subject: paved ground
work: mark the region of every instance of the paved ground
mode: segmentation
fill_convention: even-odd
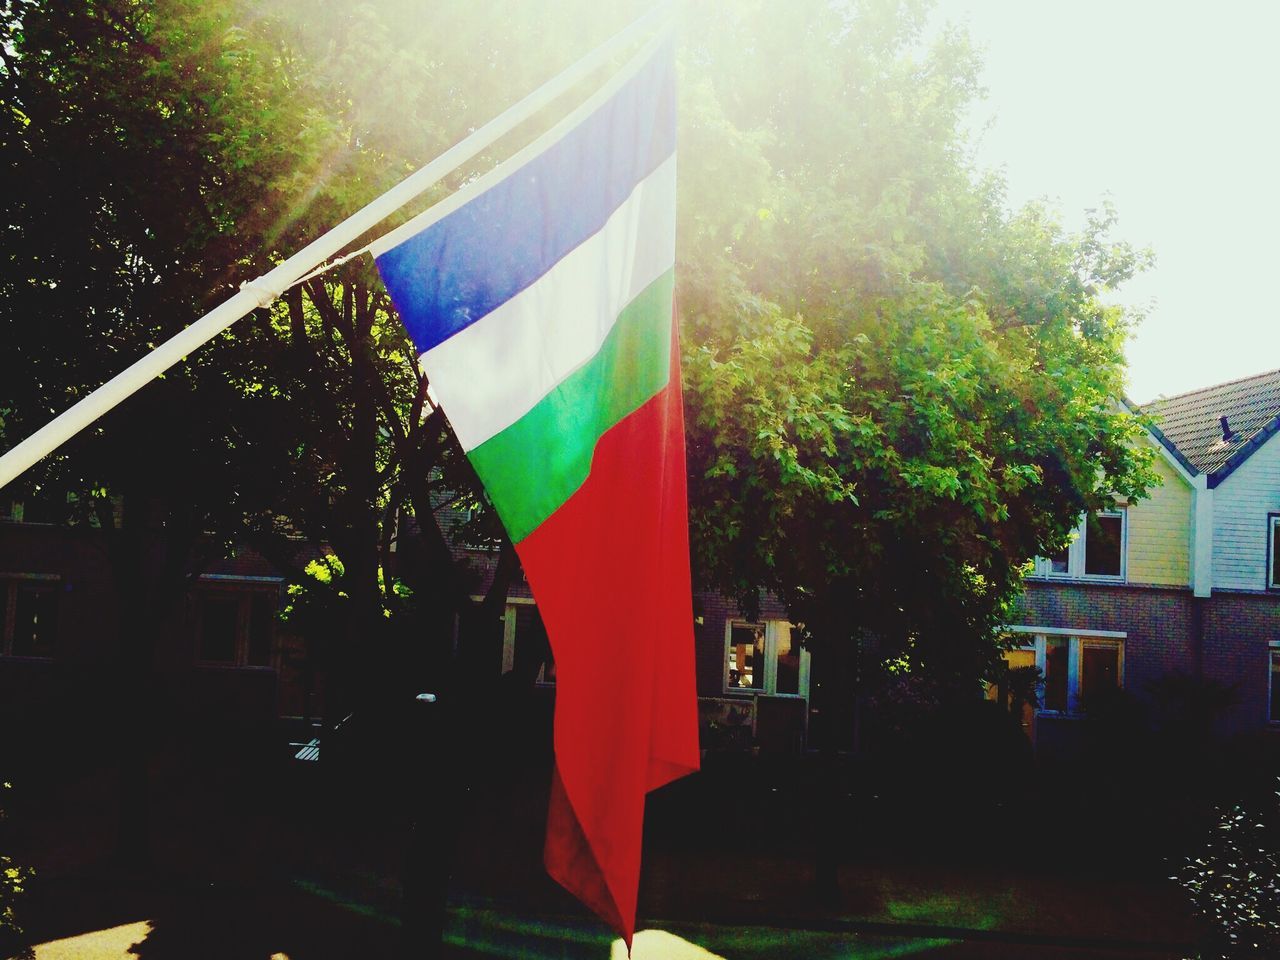
[[[1061,878],[1032,883],[1026,876],[846,867],[840,876],[844,903],[826,912],[813,906],[804,863],[751,857],[720,863],[709,858],[658,853],[645,872],[644,907],[633,957],[678,960],[804,958],[808,960],[872,960],[894,957],[1090,960],[1185,957],[1179,944],[1192,930],[1173,905],[1140,885],[1100,881],[1084,890]],[[310,878],[197,883],[184,876],[134,882],[101,872],[92,876],[45,881],[24,912],[36,960],[334,960],[403,958],[393,890],[380,897],[356,877],[341,890]],[[484,898],[455,889],[447,922],[447,960],[487,957],[611,960],[625,955],[618,940],[549,883],[545,890]]]
[[[398,956],[399,926],[393,919],[305,885],[288,890],[263,891],[106,889],[84,884],[60,890],[62,918],[42,918],[31,930],[36,935],[35,960],[338,960],[342,958],[389,958]],[[895,957],[1056,960],[1178,957],[1178,951],[1135,945],[1054,942],[1052,938],[955,929],[931,930],[926,927],[868,929],[857,924],[830,920],[827,929],[649,920],[636,937],[634,960],[753,960],[759,958],[804,958],[808,960],[874,960]],[[626,955],[622,945],[588,918],[536,915],[492,904],[454,905],[450,912],[445,960],[486,957],[616,960]],[[81,920],[71,927],[65,921],[74,913]]]
[[[840,874],[840,902],[825,905],[813,895],[812,860],[797,849],[735,840],[758,826],[802,822],[803,804],[730,790],[725,796],[686,797],[657,811],[642,878],[636,958],[862,960],[896,957],[1088,960],[1181,958],[1197,931],[1175,886],[1103,865],[1065,869],[1037,852],[1029,866],[1009,857],[909,858],[872,854],[849,858]],[[152,871],[132,881],[106,867],[118,811],[111,806],[118,789],[105,777],[79,780],[60,803],[19,810],[18,823],[27,830],[22,858],[40,871],[21,916],[40,960],[402,960],[398,907],[403,835],[389,817],[342,817],[307,807],[315,792],[274,793],[251,775],[239,784],[191,770],[155,776]],[[463,811],[438,828],[456,839],[445,960],[491,957],[609,960],[626,955],[619,942],[546,876],[540,865],[546,775],[536,772],[469,795]],[[732,805],[749,807],[749,815],[732,821],[723,813]],[[678,831],[670,821],[689,816],[695,828]]]

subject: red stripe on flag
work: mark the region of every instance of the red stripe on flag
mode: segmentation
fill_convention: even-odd
[[[518,550],[553,647],[557,677],[555,741],[557,771],[552,791],[545,856],[548,872],[631,942],[635,924],[645,793],[698,768],[697,718],[690,582],[684,435],[678,349],[673,325],[671,380],[665,388],[603,436],[597,446],[588,480],[561,508],[519,544]]]

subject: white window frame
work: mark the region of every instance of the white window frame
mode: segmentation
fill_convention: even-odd
[[[1274,676],[1273,663],[1280,658],[1280,641],[1270,641],[1268,648],[1267,670],[1268,674],[1266,709],[1267,722],[1274,726],[1280,726],[1280,718],[1271,717],[1272,689]]]
[[[534,598],[508,597],[504,611],[503,647],[501,673],[505,675],[514,669],[516,640],[517,608],[521,606],[537,607]],[[555,680],[545,680],[545,664],[535,681],[537,686],[551,688],[556,686]],[[472,599],[481,600],[480,596]]]
[[[1035,557],[1033,577],[1056,580],[1122,583],[1127,582],[1128,512],[1122,505],[1115,508],[1096,511],[1094,517],[1117,517],[1121,520],[1120,571],[1118,575],[1086,573],[1086,561],[1087,517],[1081,519],[1072,534],[1073,538],[1068,546],[1067,572],[1053,571],[1051,558]]]
[[[1046,677],[1047,657],[1047,639],[1051,637],[1067,639],[1067,707],[1066,711],[1052,710],[1040,705],[1036,711],[1037,716],[1060,717],[1071,717],[1080,715],[1080,670],[1084,648],[1088,646],[1115,648],[1118,652],[1117,672],[1119,689],[1125,690],[1125,651],[1127,632],[1121,631],[1081,630],[1066,628],[1014,626],[1007,628],[1010,633],[1030,637],[1030,642],[1025,641],[1016,645],[1016,649],[1035,649],[1036,665],[1042,677]]]
[[[17,595],[22,584],[40,583],[53,585],[52,591],[56,593],[61,577],[57,574],[19,573],[0,576],[0,591],[2,595],[0,602],[0,657],[25,661],[52,662],[56,656],[35,656],[27,654],[14,655],[12,650],[16,629]],[[55,633],[55,655],[57,637]]]
[[[1268,531],[1267,542],[1266,565],[1267,574],[1266,579],[1266,587],[1270,590],[1280,590],[1280,565],[1275,563],[1276,556],[1277,542],[1280,538],[1280,513],[1268,513]]]
[[[274,616],[270,620],[268,643],[268,662],[264,664],[249,664],[251,622],[253,598],[258,595],[268,595],[279,610],[282,578],[205,574],[197,578],[197,583],[207,585],[203,589],[197,586],[191,593],[193,604],[191,630],[194,646],[194,661],[200,668],[252,671],[275,671],[278,666],[279,650],[277,625]],[[203,597],[210,596],[231,597],[237,601],[234,660],[202,660],[203,636],[203,618],[200,606]]]
[[[781,697],[808,700],[810,687],[810,652],[804,647],[799,647],[798,693],[777,693],[777,666],[779,637],[783,629],[794,632],[796,628],[786,620],[774,619],[754,623],[743,619],[728,619],[725,624],[722,658],[722,690],[728,696],[760,696]],[[729,682],[729,654],[734,627],[754,629],[763,625],[765,630],[765,646],[763,656],[763,684],[759,687],[730,687]],[[793,636],[791,642],[798,645],[800,638]]]

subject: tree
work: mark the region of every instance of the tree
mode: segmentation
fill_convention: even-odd
[[[679,290],[685,340],[693,542],[699,578],[752,606],[762,589],[779,595],[826,667],[830,707],[843,705],[838,664],[925,675],[963,696],[996,658],[996,633],[1028,557],[1061,546],[1080,511],[1104,503],[1111,490],[1136,497],[1149,479],[1132,441],[1138,425],[1113,405],[1122,388],[1122,345],[1130,320],[1102,298],[1143,263],[1142,255],[1106,240],[1112,219],[1105,211],[1079,236],[1066,236],[1044,208],[1005,213],[1000,182],[972,171],[959,118],[977,89],[978,63],[963,34],[951,30],[925,48],[926,2],[800,0],[785,9],[757,2],[689,7],[683,33]],[[409,0],[368,5],[112,0],[69,6],[10,0],[4,4],[0,165],[22,192],[6,197],[0,330],[6,337],[0,431],[16,439],[265,269],[627,22],[640,6],[501,4],[480,18],[469,3],[436,4],[428,21]],[[378,703],[380,691],[416,674],[369,670],[371,648],[413,658],[427,635],[441,652],[455,614],[492,640],[504,593],[500,577],[478,608],[433,516],[449,496],[484,502],[368,264],[353,264],[304,284],[189,359],[26,479],[76,488],[117,543],[125,687],[141,705],[160,620],[209,545],[248,540],[287,568],[290,536],[328,545],[340,562],[326,584],[291,570],[333,613],[328,656],[343,706]],[[545,116],[518,131],[425,199],[426,203],[529,139]],[[388,548],[400,517],[412,515],[416,562],[392,571]]]
[[[23,191],[5,194],[5,296],[0,319],[6,338],[0,428],[7,439],[21,437],[251,278],[385,189],[547,74],[552,57],[577,54],[577,33],[550,37],[521,60],[506,56],[507,38],[458,4],[437,7],[428,23],[415,3],[370,7],[110,0],[72,7],[15,1],[4,5],[0,162]],[[246,541],[271,558],[309,595],[332,720],[407,700],[408,690],[454,688],[497,673],[501,623],[514,554],[503,542],[487,597],[475,604],[476,578],[456,562],[434,514],[452,499],[483,507],[473,475],[441,413],[432,409],[412,351],[369,264],[355,265],[308,281],[186,360],[22,479],[19,498],[53,488],[77,493],[79,520],[97,522],[109,542],[117,589],[120,658],[102,686],[120,707],[116,735],[124,785],[121,852],[132,861],[146,860],[147,775],[159,679],[153,671],[165,621],[207,560]],[[300,537],[331,552],[328,577],[316,578],[293,566]],[[461,670],[450,662],[455,615],[464,639]],[[512,30],[547,31],[528,11],[512,19]],[[497,534],[495,520],[481,509],[476,525]],[[428,201],[473,173],[468,167]],[[391,545],[398,536],[400,562],[392,568]],[[525,129],[497,148],[508,153]]]
[[[310,123],[314,149],[304,153],[281,139],[278,126],[305,127],[302,104],[286,116],[272,94],[282,72],[267,43],[234,29],[230,6],[176,2],[163,6],[114,0],[69,6],[15,1],[4,6],[4,108],[0,123],[0,156],[7,182],[23,186],[5,193],[3,300],[5,436],[17,440],[227,295],[237,271],[263,266],[300,190],[292,181],[319,167],[333,128]],[[155,657],[165,620],[171,615],[203,548],[222,546],[204,531],[225,531],[244,506],[240,496],[262,486],[231,454],[250,399],[225,373],[229,353],[226,340],[177,367],[32,471],[16,489],[20,498],[44,487],[78,494],[78,520],[99,524],[108,546],[116,589],[117,658],[101,689],[112,691],[113,742],[126,786],[121,852],[128,859],[145,859],[147,756],[156,691]]]
[[[997,630],[1019,589],[1025,562],[1062,544],[1081,511],[1103,505],[1113,492],[1138,497],[1150,481],[1144,455],[1133,446],[1139,423],[1115,405],[1123,386],[1123,345],[1131,320],[1102,297],[1144,263],[1142,255],[1105,239],[1114,219],[1108,210],[1093,217],[1082,236],[1067,236],[1042,206],[1007,214],[998,178],[978,178],[966,159],[960,112],[976,90],[977,62],[962,35],[947,31],[928,50],[921,46],[924,4],[810,3],[776,23],[758,6],[718,29],[691,31],[720,93],[699,123],[753,145],[754,193],[714,210],[701,203],[688,234],[725,250],[708,279],[694,269],[680,300],[692,341],[686,348],[694,544],[701,574],[753,610],[760,590],[774,591],[829,662],[860,640],[875,639],[877,669],[923,672],[955,690],[973,691],[997,653]]]
[[[814,654],[815,702],[824,725],[813,728],[829,752],[856,737],[859,693],[905,684],[942,704],[975,698],[999,658],[1001,628],[1030,558],[1061,547],[1081,512],[1108,504],[1113,493],[1137,498],[1153,480],[1148,457],[1136,443],[1140,423],[1122,410],[1123,344],[1133,319],[1107,304],[1104,295],[1144,265],[1146,256],[1107,238],[1115,215],[1096,212],[1081,235],[1067,235],[1042,205],[1006,213],[1001,180],[973,170],[962,125],[963,108],[978,92],[978,60],[962,32],[945,30],[926,46],[927,2],[804,2],[778,15],[765,4],[751,4],[687,30],[700,81],[686,82],[685,155],[735,159],[727,172],[714,161],[686,163],[681,285],[694,573],[754,615],[763,590],[780,597]],[[834,893],[840,825],[834,763],[829,763],[816,877],[820,893]]]

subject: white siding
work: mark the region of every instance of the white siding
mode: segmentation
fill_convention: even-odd
[[[1280,513],[1280,434],[1275,434],[1214,491],[1214,508],[1213,589],[1265,590],[1268,513]]]

